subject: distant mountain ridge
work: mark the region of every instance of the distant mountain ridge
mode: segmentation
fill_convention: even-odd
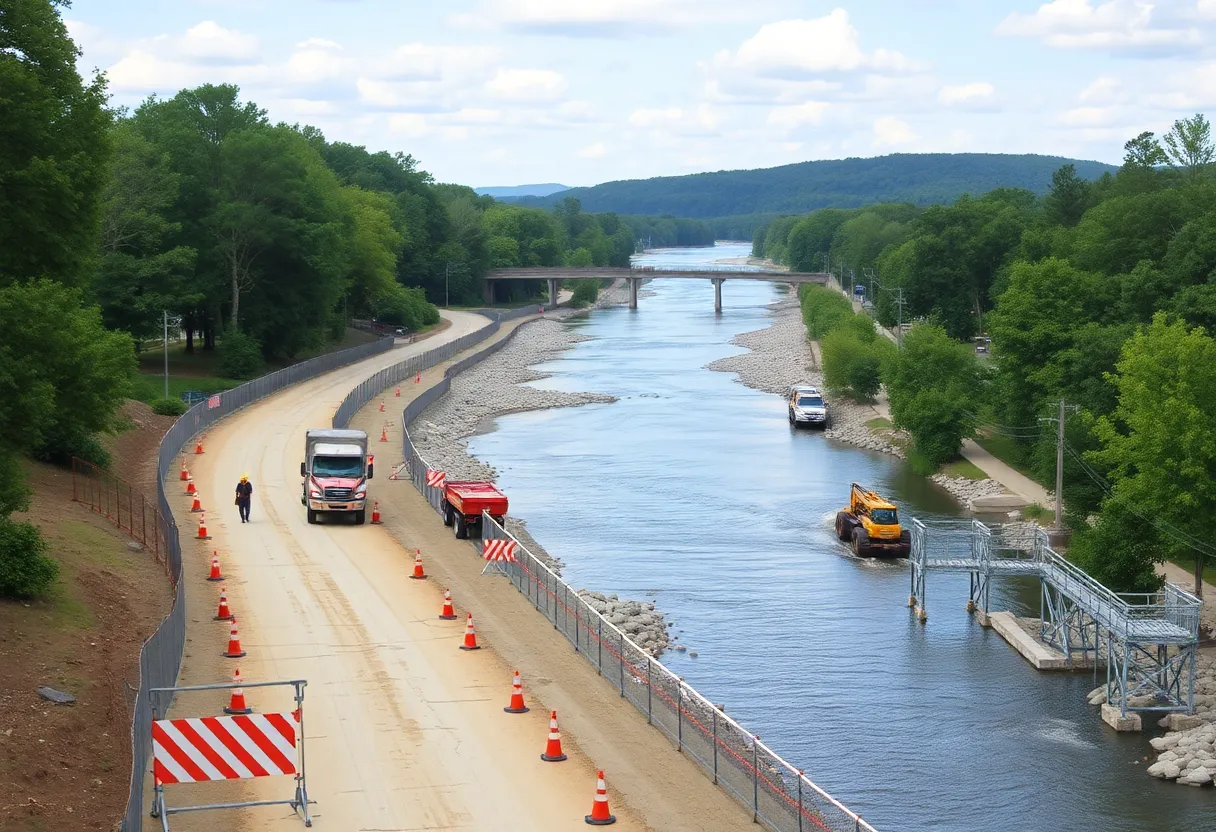
[[[1104,163],[1050,156],[967,153],[961,154],[896,154],[879,157],[805,162],[764,169],[727,171],[609,182],[589,187],[579,187],[544,196],[509,197],[510,202],[548,208],[568,196],[580,199],[584,211],[705,218],[764,213],[803,213],[826,207],[853,208],[880,202],[908,202],[922,205],[952,202],[965,193],[978,195],[999,187],[1022,188],[1041,194],[1048,190],[1053,172],[1063,165],[1073,163],[1082,178],[1095,179],[1118,168]]]
[[[555,183],[538,184],[511,186],[497,186],[474,188],[475,192],[481,195],[488,195],[496,199],[510,197],[546,197],[562,191],[568,190],[568,186]]]

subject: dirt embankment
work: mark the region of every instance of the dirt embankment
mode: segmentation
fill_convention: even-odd
[[[130,735],[134,692],[139,682],[139,649],[171,608],[171,583],[151,551],[144,551],[109,520],[72,501],[72,472],[32,463],[27,468],[34,495],[30,511],[13,518],[33,522],[42,531],[60,568],[58,581],[47,598],[30,602],[0,601],[0,829],[21,831],[111,829],[125,809],[131,768]],[[56,705],[38,696],[37,689],[45,685],[77,697],[74,705]],[[131,431],[119,438],[121,445],[157,444],[159,437],[137,437]]]

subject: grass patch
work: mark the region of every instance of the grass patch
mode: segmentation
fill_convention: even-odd
[[[169,382],[169,398],[179,398],[185,391],[198,391],[206,394],[219,393],[244,383],[243,381],[209,376],[196,376],[188,377],[174,376],[171,371]],[[140,373],[135,379],[132,398],[150,404],[163,396],[164,380],[161,374],[146,374]]]
[[[1032,480],[1038,482],[1029,466],[1019,460],[1019,447],[1013,439],[1004,436],[990,435],[988,436],[978,436],[974,439],[978,445],[998,459]]]
[[[893,428],[892,422],[888,419],[884,417],[878,417],[866,421],[865,426],[871,430],[889,430]]]
[[[968,460],[962,457],[944,464],[940,467],[939,472],[947,476],[955,478],[965,478],[973,480],[980,480],[987,479],[988,475],[977,466]]]
[[[1047,508],[1037,503],[1033,503],[1022,509],[1022,515],[1024,519],[1040,523],[1050,520],[1054,520],[1054,509]]]
[[[1193,588],[1193,578],[1195,566],[1193,558],[1188,558],[1168,557],[1169,561],[1180,568],[1185,569],[1188,575],[1192,576],[1192,579],[1184,584],[1182,588],[1192,592]],[[1204,582],[1210,584],[1216,585],[1216,566],[1209,558],[1204,568]],[[1210,599],[1205,599],[1205,601],[1210,601]]]
[[[115,546],[114,538],[112,534],[80,521],[70,520],[62,525],[60,530],[63,539],[79,546],[92,553],[91,566],[119,570],[130,570],[135,568],[138,563],[146,563],[146,556],[141,554],[134,556],[127,548]]]

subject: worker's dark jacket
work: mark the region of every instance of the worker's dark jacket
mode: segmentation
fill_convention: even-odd
[[[238,505],[249,505],[253,489],[251,482],[239,482],[236,487],[236,499]]]

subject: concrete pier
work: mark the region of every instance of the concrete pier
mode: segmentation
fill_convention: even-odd
[[[635,310],[638,308],[638,292],[641,278],[629,277],[628,279],[630,294],[629,308]]]
[[[1070,665],[1063,654],[1037,640],[1022,627],[1011,612],[1004,611],[991,613],[988,617],[988,625],[997,632],[1035,668],[1041,670],[1070,670],[1093,666],[1089,661],[1083,663],[1075,660]]]
[[[721,314],[722,310],[722,285],[724,281],[724,278],[711,278],[714,287],[715,301],[714,306],[716,314]]]
[[[555,278],[548,278],[547,281],[548,285],[549,305],[552,308],[556,308],[558,301],[558,289],[559,281]]]

